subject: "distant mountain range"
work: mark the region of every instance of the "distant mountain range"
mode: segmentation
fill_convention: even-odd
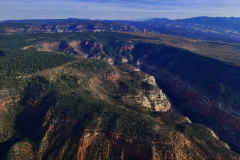
[[[86,31],[93,32],[142,32],[145,30],[142,28],[137,28],[128,25],[110,21],[105,21],[82,19],[60,19],[58,20],[53,19],[49,20],[11,20],[0,23],[0,34],[4,35],[23,34],[45,33],[49,33],[70,32],[82,32]]]
[[[230,17],[231,18],[223,17],[197,17],[193,18],[173,20],[172,20],[165,18],[156,18],[144,21],[118,21],[118,23],[132,25],[130,26],[145,28],[148,30],[151,30],[151,32],[158,33],[173,35],[192,38],[203,39],[209,40],[220,41],[236,43],[240,43],[240,32],[239,34],[240,28],[239,26],[240,22],[240,18]]]
[[[73,32],[81,32],[85,31],[102,32],[110,31],[113,32],[145,32],[158,33],[178,36],[192,38],[226,42],[235,43],[240,43],[240,18],[230,17],[231,18],[223,17],[195,17],[193,18],[172,20],[165,18],[155,18],[147,20],[136,21],[110,20],[99,20],[79,19],[75,18],[63,19],[29,20],[10,20],[0,23],[0,34],[16,34],[22,33],[27,34],[36,33],[40,33]]]

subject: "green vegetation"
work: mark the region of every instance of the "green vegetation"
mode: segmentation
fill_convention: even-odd
[[[109,148],[109,157],[113,159],[120,159],[123,153],[126,154],[127,159],[152,158],[154,152],[171,156],[180,149],[190,157],[196,158],[199,153],[206,159],[215,159],[219,157],[227,159],[238,156],[224,147],[222,143],[214,138],[206,127],[202,125],[183,122],[184,117],[171,113],[146,112],[139,110],[137,106],[118,100],[123,96],[136,96],[143,90],[153,91],[158,88],[140,80],[146,75],[140,72],[136,73],[121,66],[115,67],[102,60],[77,58],[73,56],[56,53],[40,52],[33,48],[24,50],[20,48],[43,42],[81,40],[85,39],[95,42],[104,42],[106,55],[112,55],[114,59],[120,54],[124,56],[132,55],[138,59],[149,59],[153,64],[158,62],[160,69],[172,62],[177,65],[168,69],[176,74],[187,65],[192,65],[200,59],[202,64],[211,67],[216,63],[211,60],[193,56],[188,52],[163,45],[153,45],[139,42],[132,51],[121,51],[116,46],[125,44],[124,40],[135,39],[140,37],[117,33],[64,33],[62,34],[41,34],[31,35],[1,36],[0,42],[0,88],[9,90],[8,94],[1,94],[2,99],[7,98],[11,99],[17,95],[16,100],[6,105],[3,113],[1,109],[1,122],[8,122],[0,128],[6,130],[6,134],[0,137],[4,141],[0,143],[0,159],[15,158],[41,157],[45,159],[57,159],[61,157],[65,159],[77,159],[79,148],[82,144],[82,139],[93,137],[91,140],[87,139],[87,146],[85,158],[96,159],[106,156]],[[187,77],[183,72],[182,77],[187,80],[192,80],[194,76]],[[181,143],[183,139],[189,141],[190,147]],[[198,67],[188,72],[194,73],[202,68]],[[202,85],[207,85],[204,81],[195,81]],[[147,49],[151,51],[145,58]],[[231,88],[235,87],[238,83],[233,83]],[[159,55],[158,59],[154,57],[155,53]],[[203,77],[205,73],[199,72]],[[227,87],[223,85],[225,92]],[[179,62],[184,61],[184,65]],[[194,60],[192,63],[187,61]],[[142,154],[140,158],[138,154]]]
[[[6,54],[0,58],[0,70],[5,70],[11,73],[12,72],[30,73],[34,73],[39,70],[43,70],[49,68],[53,68],[59,66],[60,66],[66,63],[74,60],[75,58],[72,57],[68,55],[58,54],[53,54],[45,52],[40,52],[29,50],[16,50],[12,51],[3,53]]]
[[[85,59],[87,60],[81,61],[81,63],[78,62],[70,64],[69,67],[72,67],[77,69],[81,71],[83,71],[89,73],[93,72],[94,73],[98,73],[102,71],[100,70],[109,70],[110,73],[112,69],[111,65],[102,60],[90,59]]]

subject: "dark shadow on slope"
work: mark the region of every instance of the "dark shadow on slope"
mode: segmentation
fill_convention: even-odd
[[[0,51],[0,56],[5,56],[5,55],[3,51]]]

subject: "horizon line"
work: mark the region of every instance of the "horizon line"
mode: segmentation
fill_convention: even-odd
[[[46,20],[83,20],[100,21],[144,21],[154,19],[162,19],[177,20],[181,20],[195,18],[203,17],[214,18],[240,18],[240,17],[230,16],[231,17],[223,16],[198,16],[194,17],[184,18],[172,19],[164,17],[151,17],[131,19],[99,19],[83,18],[71,18],[73,17],[66,18],[60,19],[62,18],[58,18],[54,19],[56,18],[46,19],[45,18],[39,19],[12,19],[4,20],[0,20],[0,22],[15,21],[32,21],[37,20],[41,21]]]

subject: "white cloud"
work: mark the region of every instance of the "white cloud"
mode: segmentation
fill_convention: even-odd
[[[189,16],[189,17],[196,16],[225,16],[240,16],[239,7],[240,1],[234,0],[177,0],[120,0],[113,1],[107,0],[102,1],[98,0],[87,1],[79,0],[22,0],[0,0],[0,19],[21,19],[38,17],[47,18],[66,18],[70,17],[83,18],[95,18],[93,17],[104,19],[108,17],[112,17],[117,20],[120,17],[131,18],[135,16],[154,17],[152,16],[158,17],[159,13],[163,13],[166,18],[174,17],[174,13],[176,18],[180,16],[184,17]]]

